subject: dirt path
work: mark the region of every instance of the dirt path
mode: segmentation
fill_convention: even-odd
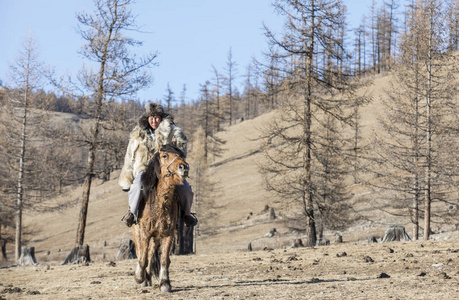
[[[171,277],[174,291],[169,295],[161,294],[156,287],[141,287],[135,284],[133,277],[136,261],[132,260],[113,263],[106,261],[98,261],[85,265],[60,266],[56,264],[0,269],[0,299],[149,299],[153,298],[172,299],[430,299],[459,299],[459,240],[439,242],[418,242],[374,244],[364,245],[340,244],[322,247],[246,252],[212,255],[172,256]]]

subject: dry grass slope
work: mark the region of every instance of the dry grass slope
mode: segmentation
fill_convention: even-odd
[[[263,188],[262,179],[256,168],[260,159],[258,135],[260,129],[276,115],[275,111],[254,119],[235,124],[219,136],[226,141],[224,155],[213,161],[210,172],[217,188],[211,205],[198,202],[198,209],[208,209],[211,216],[199,224],[197,242],[197,256],[173,257],[171,276],[174,291],[170,299],[252,298],[263,297],[268,299],[287,298],[330,299],[342,298],[369,299],[404,298],[409,299],[455,299],[459,293],[459,236],[455,230],[432,235],[437,241],[379,244],[366,244],[366,238],[373,235],[382,237],[387,226],[394,224],[409,226],[409,219],[396,218],[374,210],[372,204],[360,200],[373,195],[362,185],[350,185],[356,212],[364,219],[341,233],[345,244],[333,244],[334,232],[325,232],[325,237],[332,241],[332,246],[308,248],[289,248],[295,238],[302,238],[302,233],[290,231],[283,222],[279,204]],[[127,209],[127,195],[118,187],[116,172],[110,181],[93,185],[90,201],[85,240],[90,245],[92,262],[88,265],[59,266],[74,245],[79,209],[80,187],[54,199],[49,199],[50,203],[70,202],[75,204],[61,211],[40,214],[25,213],[24,224],[36,232],[26,245],[35,247],[36,257],[41,266],[0,269],[0,299],[32,298],[37,299],[57,298],[62,299],[141,299],[158,295],[157,291],[136,286],[132,276],[136,261],[120,261],[114,266],[108,262],[114,260],[122,238],[131,238],[131,232],[120,220]],[[363,136],[369,136],[377,129],[376,118],[379,98],[387,84],[387,78],[379,77],[369,89],[375,101],[364,108],[362,114]],[[268,213],[263,211],[266,205],[273,207],[280,218],[270,222]],[[277,234],[272,237],[264,236],[272,228],[277,228]],[[252,242],[253,252],[247,252],[248,242]],[[264,247],[276,250],[263,251]],[[194,184],[192,176],[189,183]]]

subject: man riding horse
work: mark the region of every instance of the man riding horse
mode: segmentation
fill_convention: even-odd
[[[128,192],[129,204],[129,210],[122,219],[129,228],[137,222],[141,190],[141,177],[154,154],[160,150],[163,145],[171,144],[183,151],[186,156],[187,148],[187,139],[181,128],[175,124],[172,115],[165,113],[162,105],[155,103],[147,103],[145,106],[146,111],[139,120],[139,124],[134,128],[130,135],[130,138],[125,157],[124,165],[121,171],[118,183],[124,191]],[[196,226],[197,220],[191,213],[191,208],[194,194],[188,182],[184,179],[184,184],[177,187],[177,192],[182,212],[184,223],[188,226]]]

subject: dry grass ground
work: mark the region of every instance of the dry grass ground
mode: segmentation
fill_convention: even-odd
[[[112,263],[105,261],[97,261],[88,265],[72,265],[68,266],[46,265],[0,269],[0,299],[149,299],[153,298],[176,299],[459,299],[459,240],[440,242],[396,242],[381,244],[371,244],[353,245],[349,243],[310,248],[279,249],[266,251],[243,252],[239,251],[222,254],[183,256],[172,256],[171,275],[173,292],[167,296],[160,293],[157,287],[139,287],[134,281],[135,260],[119,261]]]

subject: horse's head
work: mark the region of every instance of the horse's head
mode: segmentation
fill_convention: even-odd
[[[184,153],[176,147],[171,145],[165,145],[158,151],[158,160],[160,168],[161,177],[169,178],[173,180],[173,181],[178,180],[181,182],[177,184],[183,184],[183,180],[188,176],[189,170],[189,166],[186,162]]]
[[[183,151],[172,145],[165,145],[157,152],[155,154],[146,169],[144,174],[142,176],[142,189],[146,198],[154,190],[155,190],[158,183],[162,178],[169,180],[169,184],[178,185],[183,184],[183,180],[188,176],[189,166],[185,160]]]

